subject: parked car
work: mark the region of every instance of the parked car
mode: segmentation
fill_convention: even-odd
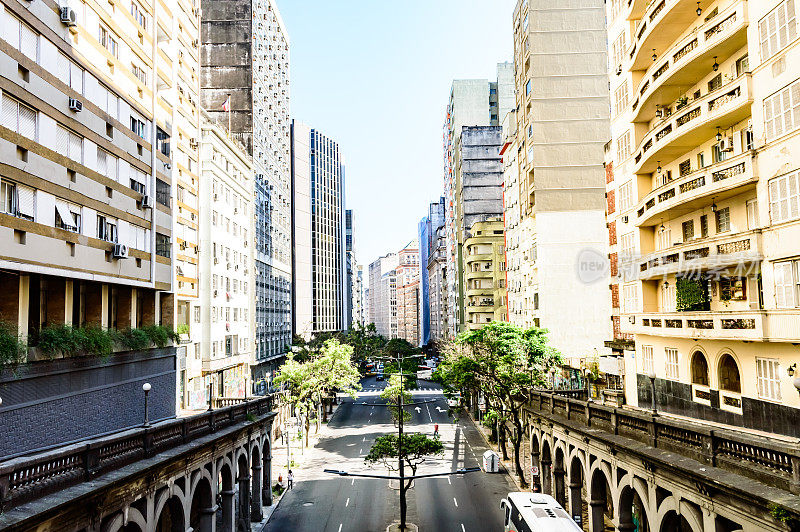
[[[384,376],[383,372],[380,372],[376,374],[376,381],[382,381],[384,380]]]

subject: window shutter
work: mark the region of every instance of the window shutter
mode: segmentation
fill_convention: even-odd
[[[18,124],[18,109],[19,105],[17,101],[13,99],[4,93],[2,100],[2,125],[7,128],[11,129],[12,131],[17,132]]]
[[[20,48],[20,22],[17,18],[13,16],[7,11],[5,11],[3,19],[3,27],[4,25],[3,37],[13,48],[18,49]]]
[[[36,140],[36,121],[37,115],[36,111],[24,105],[19,105],[19,133],[23,136],[32,140]]]
[[[97,172],[107,177],[108,168],[107,159],[107,152],[99,147],[97,149]]]
[[[800,82],[796,82],[791,85],[789,90],[790,94],[789,108],[793,114],[792,118],[794,127],[800,127]]]
[[[28,26],[23,23],[20,26],[20,51],[35,62],[38,61],[38,34]]]
[[[69,134],[69,157],[77,162],[82,163],[82,137],[70,131]]]
[[[18,212],[25,216],[33,218],[35,215],[35,189],[21,185],[17,185],[18,203]]]
[[[70,62],[70,84],[73,89],[78,93],[83,94],[83,70],[74,63]]]
[[[775,287],[776,304],[778,308],[791,308],[795,306],[793,288],[792,263],[790,262],[774,263]]]
[[[56,132],[56,152],[68,158],[69,154],[69,131],[65,128],[59,125],[58,124]]]
[[[69,85],[70,81],[70,61],[63,53],[59,53],[57,61],[56,69],[57,77],[64,82]]]

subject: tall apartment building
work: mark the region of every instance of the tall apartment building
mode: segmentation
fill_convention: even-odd
[[[293,263],[296,270],[292,292],[294,310],[293,317],[293,333],[308,338],[317,333],[348,330],[347,315],[347,259],[345,242],[344,167],[343,157],[336,142],[307,125],[294,121],[292,125],[292,215]]]
[[[45,2],[23,3],[5,0],[0,3],[0,221],[0,287],[0,316],[34,348],[43,328],[61,324],[123,330],[157,323],[173,326],[174,314],[172,246],[174,173],[170,142],[175,132],[172,71],[177,37],[171,16],[161,3],[79,4],[59,10]],[[7,394],[4,398],[4,427],[23,426],[14,416],[40,420],[43,436],[57,442],[109,431],[140,422],[132,408],[111,419],[101,414],[98,408],[140,397],[141,383],[137,379],[156,363],[156,356],[148,362],[125,363],[126,380],[82,396],[80,379],[71,379],[71,411],[63,411],[59,397],[40,402],[49,392],[44,389],[25,395],[26,407]],[[153,376],[154,397],[160,401],[153,418],[174,416],[176,383],[174,349],[161,376]],[[67,416],[74,420],[70,427],[49,426],[47,418]],[[27,442],[18,439],[15,450],[26,448]],[[106,385],[119,376],[107,375]],[[61,370],[73,367],[65,361]]]
[[[445,307],[441,299],[442,295],[441,287],[444,279],[434,280],[430,268],[431,264],[443,263],[443,259],[436,255],[444,250],[438,249],[439,239],[439,233],[444,231],[445,217],[445,200],[443,196],[436,202],[430,202],[428,213],[419,223],[420,265],[420,346],[425,346],[438,339],[441,329],[442,313]],[[435,273],[442,275],[441,269]]]
[[[251,0],[204,0],[202,4],[202,46],[201,93],[203,106],[215,122],[229,125],[231,136],[243,144],[253,159],[255,195],[255,312],[255,360],[251,370],[254,382],[269,377],[278,367],[291,341],[291,208],[289,90],[289,38],[274,0],[258,2]]]
[[[458,241],[458,199],[460,184],[458,169],[461,165],[459,144],[464,126],[500,126],[503,116],[515,106],[514,93],[514,65],[507,62],[497,64],[497,80],[491,82],[485,79],[461,80],[454,80],[451,88],[443,131],[444,177],[444,191],[446,211],[446,221],[445,230],[447,242],[447,290],[448,296],[447,313],[448,335],[452,337],[459,332],[463,319],[463,306],[458,303],[463,297],[463,291],[458,283],[462,280],[458,275],[461,262],[459,256],[459,245],[463,245],[463,239]],[[497,214],[503,211],[492,211],[485,214]]]
[[[363,317],[363,322],[365,326],[374,323],[371,318],[370,309],[370,287],[363,287],[362,311]],[[362,288],[363,286],[363,276],[362,278]]]
[[[390,253],[372,262],[369,266],[369,297],[368,302],[369,322],[375,324],[377,333],[387,338],[395,338],[397,334],[397,315],[396,270],[400,260],[396,253]]]
[[[187,351],[186,362],[187,379],[185,405],[192,410],[207,406],[208,386],[213,386],[213,395],[225,397],[241,397],[251,393],[250,365],[253,360],[254,308],[254,267],[252,238],[254,229],[252,160],[242,145],[229,136],[225,129],[209,120],[204,112],[200,140],[201,172],[199,182],[200,195],[198,241],[201,252],[197,266],[200,278],[208,280],[200,285],[198,299],[187,310],[187,333],[192,340]]]
[[[514,35],[516,98],[515,126],[505,128],[511,144],[504,149],[504,156],[516,161],[516,173],[506,168],[506,177],[518,180],[514,188],[519,195],[512,198],[507,186],[505,200],[509,211],[519,210],[506,218],[523,227],[509,229],[515,240],[507,252],[508,285],[517,289],[521,284],[519,264],[533,262],[533,269],[525,282],[534,297],[523,299],[524,308],[515,307],[510,316],[517,324],[520,316],[534,316],[535,323],[549,330],[550,343],[567,356],[584,355],[603,345],[610,329],[607,260],[608,240],[604,217],[603,147],[607,139],[609,124],[604,14],[602,0],[581,0],[562,5],[542,0],[520,0],[514,11]]]
[[[447,258],[448,252],[445,224],[441,224],[432,235],[432,239],[430,255],[427,266],[427,273],[429,280],[430,326],[431,342],[443,342],[450,337],[448,322],[449,313],[448,306]]]
[[[357,321],[357,313],[360,306],[360,299],[358,275],[359,269],[356,260],[354,246],[354,225],[353,212],[350,208],[345,211],[345,242],[346,264],[346,327],[349,328]]]
[[[355,282],[353,292],[353,300],[352,304],[353,312],[353,325],[358,324],[365,325],[365,294],[363,274],[363,266],[359,264],[356,270]]]
[[[420,263],[418,243],[415,239],[398,252],[398,265],[396,269],[396,302],[397,324],[397,337],[405,340],[415,346],[419,345],[420,338],[419,315],[420,287]]]
[[[466,328],[475,330],[492,321],[508,321],[506,297],[504,221],[502,217],[488,217],[484,220],[474,222],[470,229],[470,236],[465,240],[464,249],[465,270]]]
[[[635,336],[635,357],[625,356],[626,398],[631,404],[650,405],[649,376],[653,372],[661,408],[677,413],[794,436],[800,433],[795,422],[800,399],[793,386],[800,319],[800,188],[796,152],[800,147],[800,50],[796,1],[721,0],[712,2],[611,2],[608,7],[609,76],[614,96],[612,143],[607,163],[609,226],[615,230],[616,254],[623,258],[612,297],[621,302],[619,333]]]

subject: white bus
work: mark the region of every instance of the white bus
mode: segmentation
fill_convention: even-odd
[[[544,494],[524,492],[508,493],[507,498],[502,500],[501,507],[504,511],[504,532],[582,532],[581,528],[571,519],[567,513],[556,501],[553,497]]]

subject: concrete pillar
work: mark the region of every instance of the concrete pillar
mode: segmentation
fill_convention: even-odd
[[[262,501],[264,506],[271,506],[273,503],[272,486],[271,463],[272,458],[271,453],[265,457],[263,461],[263,468]]]
[[[260,462],[256,462],[253,466],[252,481],[251,512],[251,520],[257,522],[263,520],[262,507],[262,466]]]
[[[101,289],[101,315],[100,320],[103,328],[108,328],[109,318],[109,297],[110,287],[106,284],[102,284]]]
[[[222,520],[220,528],[220,532],[235,532],[235,527],[236,513],[234,508],[235,494],[235,490],[223,490],[221,494]]]
[[[551,462],[542,460],[541,465],[541,470],[542,492],[546,494],[553,495],[552,491],[552,487]]]
[[[590,508],[590,532],[605,532],[604,514],[606,505],[606,500],[590,500],[589,504]]]
[[[171,294],[163,292],[159,293],[160,307],[160,315],[159,324],[165,326],[175,327],[175,322],[174,318],[175,310],[175,301],[174,294]]]
[[[73,312],[72,312],[75,295],[75,284],[73,280],[66,280],[65,285],[65,307],[64,311],[65,313],[65,317],[64,324],[78,326],[81,324],[73,324]]]
[[[200,510],[200,517],[198,529],[193,532],[215,532],[216,524],[215,516],[218,507],[215,505],[209,508],[205,508]]]
[[[238,481],[239,503],[239,517],[238,522],[249,528],[250,524],[250,475],[239,476]]]
[[[139,320],[139,290],[136,288],[131,288],[131,327],[134,328],[140,327]]]
[[[146,289],[137,289],[137,309],[141,318],[139,325],[139,327],[156,324],[156,292]]]
[[[22,338],[27,338],[28,332],[29,310],[30,276],[26,274],[20,274],[19,279],[18,302],[17,306],[18,310],[17,316],[18,322],[17,321],[18,332]]]
[[[574,519],[575,516],[582,516],[582,484],[577,482],[570,482],[569,486],[570,490],[570,509],[571,517]]]

